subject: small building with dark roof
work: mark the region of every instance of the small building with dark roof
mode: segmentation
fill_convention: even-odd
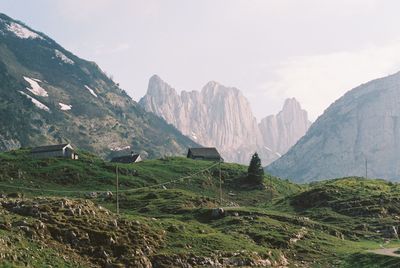
[[[187,158],[189,158],[197,160],[203,160],[218,161],[222,161],[223,163],[223,159],[215,147],[203,147],[199,148],[190,148],[188,149]]]
[[[31,154],[33,157],[40,158],[47,158],[58,157],[74,159],[78,159],[78,155],[73,148],[69,143],[65,144],[49,145],[37,147],[31,149]]]
[[[142,160],[140,156],[140,154],[134,154],[132,153],[131,155],[121,156],[112,158],[111,161],[111,162],[116,163],[125,163],[129,164],[130,163],[134,163],[141,162]]]

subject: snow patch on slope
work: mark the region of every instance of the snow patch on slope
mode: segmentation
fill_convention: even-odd
[[[270,152],[273,153],[279,157],[283,156],[279,153],[277,152],[275,152],[268,147],[266,146],[264,146],[265,149]]]
[[[28,90],[32,93],[38,96],[47,97],[48,95],[47,91],[41,87],[38,83],[39,80],[27,77],[24,76],[23,78],[30,84],[31,88],[25,88]]]
[[[55,56],[65,63],[73,65],[74,63],[74,61],[69,58],[64,54],[60,51],[56,49],[55,50]]]
[[[96,93],[94,92],[95,91],[88,86],[86,84],[85,87],[88,91],[89,89],[89,91],[93,96],[98,97]]]
[[[21,94],[25,96],[32,101],[33,104],[39,108],[48,112],[51,110],[45,105],[39,101],[27,94],[22,91],[19,91]]]
[[[118,151],[129,150],[131,148],[128,144],[127,146],[121,147],[115,146],[111,146],[109,147],[111,151]]]
[[[60,108],[60,109],[65,111],[70,110],[71,110],[72,106],[73,105],[69,105],[59,102]]]
[[[196,133],[192,132],[191,131],[191,135],[192,139],[197,140],[198,139]]]
[[[18,37],[22,39],[37,39],[35,38],[44,39],[40,35],[15,22],[11,22],[11,23],[7,25],[7,30],[13,33]]]

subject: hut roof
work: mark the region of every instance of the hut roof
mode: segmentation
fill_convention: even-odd
[[[48,152],[58,151],[62,150],[66,147],[70,147],[72,148],[68,142],[67,144],[63,144],[51,145],[41,146],[33,148],[32,148],[31,152],[33,153]]]
[[[112,158],[111,162],[124,163],[133,163],[137,161],[137,160],[140,156],[140,154],[132,154],[134,155],[130,155],[117,157]]]
[[[198,157],[202,157],[210,159],[222,159],[221,156],[215,147],[203,147],[199,148],[189,148],[188,152],[188,156]]]

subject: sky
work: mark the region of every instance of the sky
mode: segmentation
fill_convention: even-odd
[[[287,97],[295,97],[308,112],[311,119],[315,120],[333,102],[350,89],[370,80],[400,71],[400,1],[392,0],[195,0],[0,0],[0,12],[22,21],[34,29],[43,32],[79,57],[96,62],[137,101],[146,93],[148,81],[153,74],[157,74],[165,81],[178,90],[200,90],[209,81],[214,80],[224,85],[239,88],[251,103],[254,114],[259,119],[279,111]]]

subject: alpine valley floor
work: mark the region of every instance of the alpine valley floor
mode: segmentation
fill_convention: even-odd
[[[400,221],[400,184],[385,181],[359,178],[345,178],[300,185],[265,174],[264,185],[252,186],[246,182],[247,166],[225,163],[221,164],[222,190],[222,205],[220,200],[218,163],[175,157],[149,160],[134,164],[118,164],[120,212],[116,215],[116,164],[107,162],[89,153],[80,152],[80,160],[54,159],[34,159],[29,156],[29,148],[0,154],[0,267],[164,267],[239,266],[306,267],[400,267],[400,257],[379,255],[368,250],[400,247],[397,232]]]

